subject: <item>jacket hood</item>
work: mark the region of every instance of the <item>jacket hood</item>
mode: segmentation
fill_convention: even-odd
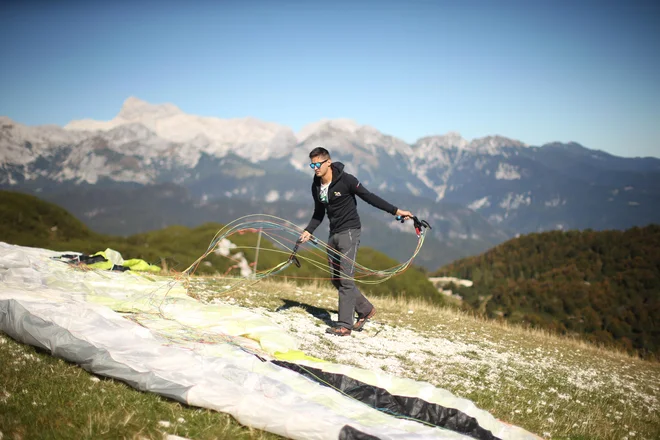
[[[341,162],[333,162],[331,165],[333,177],[332,178],[332,183],[336,182],[343,174],[344,166],[345,165]],[[320,185],[320,177],[315,175],[314,178],[314,182],[316,185]]]

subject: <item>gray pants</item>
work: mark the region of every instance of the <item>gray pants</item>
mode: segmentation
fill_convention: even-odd
[[[373,306],[358,289],[353,281],[354,265],[360,241],[360,229],[349,229],[329,236],[328,262],[332,275],[332,283],[338,290],[339,297],[338,302],[338,326],[353,329],[355,311],[362,316],[366,315],[372,310]]]

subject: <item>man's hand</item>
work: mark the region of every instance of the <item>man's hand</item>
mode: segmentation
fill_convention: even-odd
[[[312,236],[312,234],[305,230],[301,235],[299,238],[300,243],[304,243],[308,241]]]
[[[397,209],[396,214],[398,216],[400,216],[405,219],[405,220],[410,219],[414,216],[410,211],[405,210]]]

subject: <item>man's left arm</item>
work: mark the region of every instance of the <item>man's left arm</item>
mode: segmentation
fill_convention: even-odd
[[[352,193],[358,196],[366,202],[373,206],[391,214],[396,215],[398,210],[395,206],[373,193],[372,193],[361,184],[355,176],[349,175],[347,176],[348,183],[351,193]]]

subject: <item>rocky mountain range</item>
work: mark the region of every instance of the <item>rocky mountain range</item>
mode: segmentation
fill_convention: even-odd
[[[0,187],[38,193],[48,200],[58,202],[95,228],[101,216],[107,220],[99,232],[129,234],[152,228],[139,218],[156,218],[167,224],[214,220],[229,221],[227,213],[273,212],[304,225],[311,215],[309,150],[321,144],[369,189],[393,203],[409,209],[436,226],[433,231],[436,251],[419,257],[427,267],[434,268],[455,258],[478,253],[517,234],[555,229],[620,229],[660,222],[660,158],[621,158],[574,143],[533,146],[497,135],[468,141],[456,133],[424,137],[412,144],[349,120],[320,120],[295,133],[286,126],[250,118],[226,119],[188,115],[172,104],[155,105],[130,97],[111,121],[75,120],[65,126],[27,126],[0,116]],[[365,233],[365,242],[400,259],[405,257],[397,243],[413,229],[393,221],[389,215],[364,205],[360,214],[374,220],[378,234]],[[148,213],[140,213],[140,205],[130,205],[134,188],[161,202]]]

